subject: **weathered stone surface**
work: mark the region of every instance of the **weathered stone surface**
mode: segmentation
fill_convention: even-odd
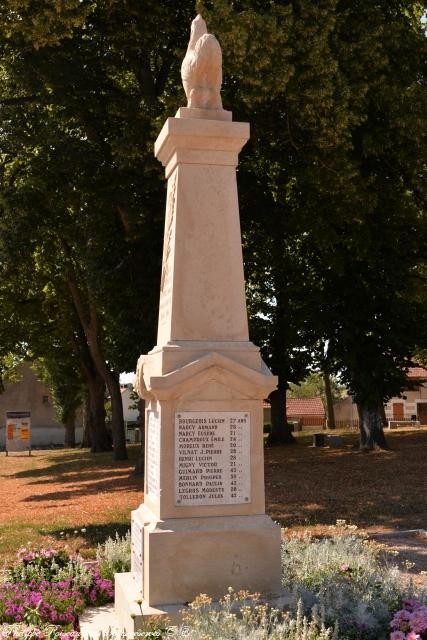
[[[181,67],[181,74],[189,108],[195,108],[215,110],[222,110],[222,103],[220,93],[222,81],[222,54],[220,46],[214,35],[208,34],[206,24],[200,14],[192,21],[190,38],[186,54]]]
[[[231,121],[231,113],[222,110],[220,100],[215,105],[197,100],[208,93],[192,92],[189,76],[185,76],[189,83],[189,106],[179,110],[176,118],[168,118],[155,144],[155,155],[163,163],[168,181],[157,342],[153,350],[138,360],[136,391],[146,400],[146,457],[144,502],[132,515],[133,585],[142,592],[144,612],[153,607],[159,610],[191,600],[203,591],[218,599],[230,587],[272,594],[281,590],[280,529],[265,513],[263,435],[263,402],[278,382],[262,361],[259,350],[249,340],[245,293],[236,174],[239,153],[249,137],[249,124]],[[212,90],[219,92],[218,76],[206,74]],[[203,23],[197,19],[193,25],[196,36]],[[119,603],[125,598],[119,582]]]

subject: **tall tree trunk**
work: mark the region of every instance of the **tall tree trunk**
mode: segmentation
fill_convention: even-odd
[[[128,459],[126,443],[122,397],[119,379],[119,375],[114,373],[109,373],[111,374],[106,376],[106,381],[110,395],[112,411],[112,421],[111,421],[114,452],[114,460],[124,460]]]
[[[65,425],[65,436],[64,441],[65,447],[74,448],[76,443],[75,442],[75,411],[69,411],[66,417],[64,427]]]
[[[280,375],[278,387],[269,396],[271,407],[271,431],[268,440],[268,445],[287,444],[295,442],[295,438],[292,434],[291,427],[287,422],[286,403],[286,384],[280,381]]]
[[[138,409],[139,413],[137,423],[140,430],[141,444],[140,449],[136,463],[135,468],[135,474],[140,475],[144,475],[145,469],[145,400],[140,398],[139,397],[138,404]]]
[[[101,352],[97,337],[97,331],[90,327],[86,327],[85,332],[87,337],[91,355],[97,370],[107,386],[111,401],[112,415],[111,425],[115,460],[128,460],[126,445],[125,428],[124,422],[122,398],[119,379],[119,375],[109,369]],[[93,314],[97,313],[93,310]]]
[[[90,409],[90,398],[88,388],[85,394],[85,398],[83,420],[83,433],[82,437],[81,448],[91,448],[91,435],[90,420],[91,416]]]
[[[75,341],[75,346],[78,356],[80,369],[86,384],[87,392],[85,406],[85,425],[82,444],[82,447],[90,447],[92,452],[112,451],[112,443],[111,436],[105,424],[105,384],[102,378],[97,371],[87,344],[83,330],[80,330]]]
[[[336,429],[333,401],[331,386],[330,377],[329,373],[327,371],[323,371],[323,378],[325,390],[326,405],[328,420],[328,429]]]
[[[96,375],[87,382],[89,393],[89,408],[88,423],[90,435],[91,449],[93,453],[103,452],[112,450],[112,440],[111,435],[106,426],[105,419],[106,415],[105,408],[105,385],[103,379],[98,375]]]
[[[85,304],[78,284],[72,263],[70,247],[63,243],[65,253],[70,259],[70,267],[68,285],[77,314],[84,332],[89,350],[97,371],[104,381],[109,391],[112,409],[112,423],[111,421],[115,460],[128,460],[126,444],[125,430],[122,399],[118,374],[109,368],[101,348],[98,313],[94,303],[90,300]]]
[[[389,448],[387,444],[383,428],[384,427],[383,416],[383,405],[380,403],[374,407],[363,403],[357,403],[359,418],[360,440],[360,450],[367,450],[382,449],[386,450]]]

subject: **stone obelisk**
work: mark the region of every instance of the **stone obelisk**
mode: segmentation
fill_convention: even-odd
[[[132,574],[120,574],[116,581],[116,610],[124,625],[131,611],[138,629],[138,615],[173,611],[202,592],[219,599],[230,587],[265,593],[277,593],[280,589],[280,528],[264,513],[263,400],[275,387],[277,382],[261,359],[259,349],[249,341],[236,178],[238,154],[249,137],[249,124],[232,121],[232,114],[221,107],[221,50],[215,36],[208,34],[203,19],[199,16],[193,21],[189,46],[181,69],[188,104],[165,123],[155,144],[155,156],[163,163],[168,181],[157,344],[152,351],[139,359],[136,380],[137,391],[146,401],[146,447],[144,503],[132,514]],[[126,610],[130,592],[142,594],[142,604]]]

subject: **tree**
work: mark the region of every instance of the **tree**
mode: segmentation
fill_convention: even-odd
[[[352,144],[349,152],[355,171],[352,181],[356,188],[346,214],[329,229],[335,235],[332,268],[327,269],[326,252],[321,246],[319,253],[318,272],[321,280],[319,310],[328,333],[330,356],[342,370],[342,377],[359,408],[362,448],[387,447],[383,430],[383,405],[389,398],[402,392],[406,383],[405,369],[409,364],[417,343],[426,343],[426,311],[417,296],[420,280],[419,265],[425,264],[426,220],[423,210],[423,177],[426,139],[419,135],[427,105],[426,95],[422,85],[422,69],[420,63],[427,46],[420,21],[420,4],[414,3],[361,2],[356,5],[343,3],[334,46],[352,92],[359,103],[360,122],[352,128]]]
[[[289,397],[298,398],[317,397],[321,397],[327,412],[328,418],[328,429],[335,429],[334,403],[340,399],[344,390],[344,386],[340,385],[336,378],[332,376],[325,370],[320,372],[311,372],[299,385],[291,384],[288,393]]]
[[[362,447],[386,446],[381,421],[383,403],[405,386],[404,370],[417,343],[425,343],[425,312],[414,293],[418,264],[423,263],[426,224],[422,209],[425,139],[421,135],[426,104],[421,63],[426,44],[420,22],[420,3],[325,1],[314,4],[305,0],[271,3],[267,10],[254,0],[232,3],[225,0],[210,2],[210,18],[225,50],[225,91],[239,118],[249,118],[253,127],[252,140],[240,172],[243,187],[242,220],[249,270],[249,294],[259,298],[252,311],[255,327],[269,325],[264,347],[274,372],[279,372],[280,405],[288,383],[303,379],[303,369],[318,344],[328,343],[328,373],[339,371],[358,405],[361,418],[361,443]],[[291,358],[302,365],[296,380],[292,379]]]
[[[159,280],[164,199],[164,186],[160,169],[152,154],[152,143],[164,114],[177,102],[177,76],[180,57],[175,50],[186,45],[190,18],[193,11],[192,3],[153,2],[143,5],[130,1],[121,6],[114,2],[68,2],[54,11],[48,6],[25,3],[18,9],[14,0],[8,0],[0,10],[0,37],[3,95],[0,101],[3,106],[3,209],[10,223],[9,233],[24,236],[32,252],[49,250],[71,297],[96,373],[108,387],[112,403],[114,452],[116,458],[126,458],[123,418],[118,371],[132,368],[141,352],[148,350],[154,342]],[[161,38],[157,26],[162,23]]]
[[[310,373],[300,384],[291,384],[288,393],[289,397],[296,398],[322,397],[323,400],[326,404],[326,396],[327,392],[324,377],[324,373],[315,371]],[[331,395],[333,400],[336,401],[341,398],[345,388],[338,382],[336,378],[332,377],[330,380]]]
[[[75,363],[70,359],[67,363],[66,356],[71,354],[68,350],[67,353],[57,354],[55,358],[51,360],[46,357],[34,363],[39,377],[48,386],[51,391],[55,407],[60,421],[64,424],[65,430],[65,435],[64,442],[66,447],[75,447],[76,443],[75,436],[75,425],[76,413],[82,404],[83,394],[83,386],[79,371]]]
[[[350,140],[349,122],[349,98],[329,43],[336,25],[336,1],[328,0],[314,4],[310,2],[273,2],[268,8],[255,1],[232,3],[225,0],[211,2],[208,18],[223,45],[225,73],[224,94],[236,113],[236,119],[249,119],[251,123],[251,141],[243,155],[239,171],[244,250],[252,331],[256,342],[260,344],[266,362],[279,379],[278,389],[272,394],[272,439],[280,442],[292,439],[286,424],[286,393],[289,383],[298,383],[305,377],[312,362],[312,352],[323,337],[316,319],[317,311],[312,301],[317,298],[317,276],[311,264],[311,238],[322,233],[322,215],[326,216],[344,187],[344,181],[352,172],[346,153]],[[341,175],[341,182],[336,186],[336,175]]]

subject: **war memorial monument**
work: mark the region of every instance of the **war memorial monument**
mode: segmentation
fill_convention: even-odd
[[[132,573],[116,575],[115,611],[120,624],[129,631],[140,629],[142,616],[165,613],[172,615],[202,592],[219,599],[230,587],[274,595],[280,591],[280,527],[265,514],[263,436],[263,401],[276,386],[276,380],[261,359],[259,349],[249,340],[242,255],[236,172],[239,153],[249,138],[249,123],[232,122],[232,113],[221,108],[222,56],[218,40],[208,32],[201,15],[192,22],[190,42],[182,67],[182,78],[188,103],[173,116],[167,119],[155,143],[155,155],[165,168],[167,194],[157,344],[149,353],[139,358],[136,377],[136,391],[146,401],[145,500],[132,514]]]

